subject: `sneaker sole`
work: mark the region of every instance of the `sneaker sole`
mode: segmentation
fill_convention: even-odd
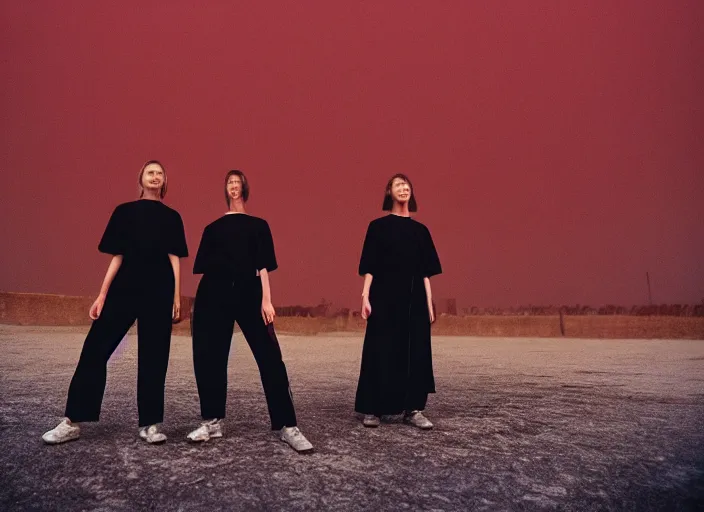
[[[302,450],[296,450],[295,448],[291,447],[292,450],[299,454],[304,455],[309,455],[314,453],[315,449],[313,448]]]
[[[148,444],[153,445],[157,445],[164,444],[168,439],[169,438],[164,438],[164,439],[156,441],[151,441],[147,439],[147,438],[140,435],[139,438],[141,440]]]
[[[160,445],[166,443],[167,439],[163,439],[163,440],[156,441],[152,441],[144,440],[147,444],[152,445]]]
[[[429,426],[421,426],[415,425],[409,421],[404,420],[404,423],[410,426],[412,426],[421,430],[432,430],[434,426],[433,425]]]
[[[208,441],[211,439],[215,439],[224,437],[222,433],[216,433],[218,434],[214,434],[207,436],[209,437],[198,439],[194,439],[187,436],[187,439],[189,443],[196,444],[203,443]]]
[[[68,439],[65,439],[57,441],[49,441],[42,439],[43,442],[47,445],[55,445],[62,444],[80,439],[80,436],[75,436],[77,437],[72,437]]]
[[[299,454],[307,455],[310,454],[314,453],[315,449],[312,447],[308,449],[301,450],[297,450],[292,446],[282,439],[280,439],[280,441],[286,444],[294,451]]]

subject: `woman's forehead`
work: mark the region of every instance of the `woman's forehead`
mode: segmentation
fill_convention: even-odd
[[[150,171],[162,171],[163,173],[163,169],[159,164],[155,163],[150,163],[152,164],[147,165],[144,169],[145,172]]]

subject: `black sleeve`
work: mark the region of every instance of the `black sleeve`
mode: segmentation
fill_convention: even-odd
[[[127,249],[128,242],[127,239],[127,228],[123,210],[119,205],[113,212],[110,218],[104,233],[98,247],[99,251],[107,254],[118,255],[124,255]]]
[[[257,241],[256,246],[255,262],[257,270],[265,269],[269,272],[276,270],[278,266],[275,255],[273,240],[269,225],[264,220],[256,238]]]
[[[176,256],[180,258],[188,257],[188,252],[183,222],[181,216],[176,212],[173,220],[171,234],[169,242],[169,246],[168,253]]]
[[[379,261],[379,245],[376,226],[373,222],[369,224],[366,234],[364,242],[358,271],[361,276],[368,274],[374,275],[378,267]]]
[[[208,227],[206,227],[203,232],[196,256],[194,263],[193,272],[195,274],[204,274],[209,267],[211,266],[213,255],[211,236]]]
[[[425,241],[423,245],[424,266],[423,273],[424,277],[431,277],[442,273],[442,270],[438,255],[429,230],[424,226],[423,228],[425,235],[424,237]]]

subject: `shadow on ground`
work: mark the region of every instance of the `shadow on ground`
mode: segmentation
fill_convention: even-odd
[[[148,446],[136,437],[136,340],[130,334],[111,361],[101,422],[84,425],[81,439],[61,446],[44,446],[39,436],[58,421],[84,336],[80,329],[0,326],[0,387],[0,426],[3,442],[0,458],[0,510],[320,510],[695,510],[704,508],[704,341],[434,338],[434,352],[438,394],[431,396],[427,412],[437,428],[425,433],[388,417],[379,429],[364,429],[352,411],[362,336],[280,336],[301,428],[317,448],[314,455],[300,456],[272,435],[255,364],[240,334],[236,335],[231,356],[226,437],[196,446],[185,443],[185,435],[199,423],[198,408],[189,337],[174,337],[167,384],[166,446]]]

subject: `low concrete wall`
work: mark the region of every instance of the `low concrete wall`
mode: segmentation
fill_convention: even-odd
[[[565,336],[581,338],[621,338],[636,339],[640,338],[653,339],[704,339],[704,317],[647,316],[602,315],[598,316],[565,316]],[[555,322],[559,321],[557,316]]]
[[[87,297],[29,293],[0,292],[0,324],[46,326],[73,326],[90,325],[92,321],[89,316],[89,310],[96,297]],[[174,332],[181,333],[190,331],[190,322],[186,320],[174,326]],[[192,299],[187,297],[183,299],[182,308],[184,316],[188,316],[192,305]]]
[[[704,317],[696,317],[600,315],[564,316],[565,337],[578,338],[704,339]],[[87,325],[91,323],[88,312],[94,298],[43,294],[32,294],[0,292],[0,323],[18,325],[52,325],[56,326]],[[559,316],[451,316],[441,315],[433,327],[433,334],[440,335],[490,336],[501,337],[561,337]],[[277,332],[309,335],[330,332],[364,332],[367,323],[359,317],[345,316],[332,318],[312,317],[288,317],[278,316],[276,320]],[[190,314],[192,299],[185,296],[182,303],[184,320],[174,326],[174,334],[187,335],[190,331]]]
[[[580,338],[651,339],[704,339],[704,318],[699,317],[631,316],[621,315],[602,315],[598,316],[564,316],[565,337]],[[512,316],[494,315],[472,316],[453,316],[441,315],[433,326],[433,335],[453,335],[499,337],[561,337],[559,316]],[[358,317],[328,318],[286,317],[276,317],[277,331],[310,334],[340,331],[365,332],[366,322]]]
[[[89,309],[96,298],[45,294],[0,292],[0,323],[16,325],[90,325]]]

